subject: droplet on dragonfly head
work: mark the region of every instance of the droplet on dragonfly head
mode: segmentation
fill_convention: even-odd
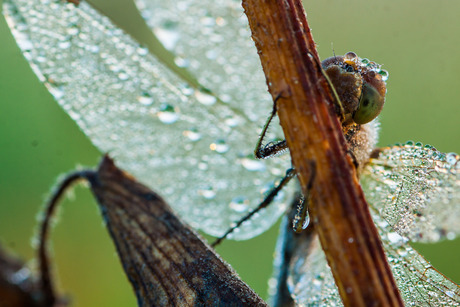
[[[377,73],[380,74],[382,76],[382,80],[386,82],[388,80],[389,74],[386,70],[381,70]]]
[[[446,154],[446,162],[452,165],[456,165],[459,162],[460,158],[458,154],[451,152],[453,153],[450,153]]]
[[[359,59],[359,58],[356,53],[352,52],[347,52],[344,56],[344,63],[351,66],[352,66],[356,71]]]

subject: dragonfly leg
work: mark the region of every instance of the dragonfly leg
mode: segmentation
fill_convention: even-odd
[[[309,223],[309,219],[308,210],[311,199],[310,194],[311,196],[310,190],[312,189],[313,185],[316,175],[316,163],[313,161],[311,161],[311,171],[309,180],[307,186],[307,191],[306,195],[302,194],[299,198],[298,205],[297,203],[296,213],[292,221],[293,230],[297,233],[299,233],[305,229],[306,229]]]
[[[242,223],[248,220],[256,213],[270,204],[282,188],[293,178],[297,175],[294,168],[291,168],[286,171],[286,175],[285,175],[277,186],[273,188],[263,201],[253,210],[243,217],[238,221],[220,237],[210,245],[215,247],[236,229],[240,227]]]
[[[256,145],[255,151],[254,151],[256,158],[261,159],[269,158],[277,155],[286,151],[287,147],[286,141],[284,140],[277,142],[270,142],[265,145],[263,143],[270,124],[273,119],[276,115],[277,109],[277,101],[281,98],[281,94],[278,94],[274,101],[272,111],[267,121],[264,126],[258,141]]]
[[[332,82],[323,68],[322,63],[309,52],[308,56],[314,59],[314,61],[318,67],[318,72],[319,70],[328,84],[334,97],[333,97],[335,101],[334,101],[336,108],[336,112],[342,122],[345,120],[345,112],[342,103],[336,90]]]
[[[296,208],[296,214],[295,214],[293,219],[292,220],[292,226],[293,230],[297,233],[299,233],[307,227],[303,226],[308,223],[308,213],[309,199],[309,195],[305,196],[306,195],[301,194],[298,200],[298,202]]]

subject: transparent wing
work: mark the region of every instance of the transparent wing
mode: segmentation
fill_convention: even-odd
[[[409,142],[405,145],[383,148],[377,158],[371,159],[361,177],[361,183],[368,202],[393,228],[398,234],[412,241],[425,242],[434,242],[444,238],[452,239],[460,233],[460,225],[458,221],[460,217],[460,167],[459,156],[455,154],[444,154],[429,146],[423,147],[418,143]]]
[[[460,287],[431,266],[429,262],[409,245],[407,240],[396,233],[389,224],[373,210],[371,212],[375,221],[394,277],[404,302],[406,306],[460,306]],[[332,274],[326,260],[325,255],[316,236],[313,243],[306,245],[300,245],[289,266],[290,274],[288,281],[288,286],[294,299],[299,306],[343,306],[340,299]]]
[[[292,258],[289,268],[289,277],[287,280],[287,286],[297,306],[343,306],[340,296],[331,271],[326,259],[317,235],[313,233],[311,242],[303,242],[299,244]]]
[[[253,159],[252,151],[263,121],[256,122],[244,112],[248,105],[246,100],[233,101],[234,106],[191,88],[107,19],[94,10],[83,1],[79,7],[53,0],[31,1],[24,0],[4,1],[4,13],[18,43],[34,71],[64,109],[77,123],[99,149],[115,158],[119,166],[134,174],[137,178],[162,194],[188,223],[211,234],[218,236],[228,229],[230,224],[244,215],[263,198],[263,194],[291,163],[287,158],[260,162]],[[237,239],[246,239],[261,233],[274,223],[285,208],[288,199],[283,192],[277,200],[278,204],[271,206],[258,215],[233,235]],[[258,117],[262,111],[253,116]]]
[[[182,1],[146,0],[136,0],[137,5],[146,21],[153,31],[163,44],[177,56],[176,63],[180,63],[196,76],[200,84],[204,84],[225,101],[241,109],[249,119],[258,120],[261,114],[264,118],[268,115],[261,113],[260,102],[270,100],[265,83],[265,79],[255,45],[252,40],[248,22],[240,1],[236,0],[188,0]],[[243,102],[246,108],[240,108]]]
[[[375,210],[371,210],[372,214],[381,238],[391,270],[396,281],[400,292],[406,306],[460,306],[460,287],[434,268],[429,262],[408,244],[408,240],[397,233],[390,224],[387,223]]]

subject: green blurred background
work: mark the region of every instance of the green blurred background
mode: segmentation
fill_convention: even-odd
[[[457,57],[460,49],[460,21],[458,17],[460,2],[416,0],[404,1],[339,1],[323,0],[306,2],[308,18],[322,58],[330,57],[334,51],[338,55],[353,50],[359,55],[381,63],[389,73],[387,104],[380,118],[382,125],[380,145],[412,140],[435,145],[439,150],[447,152],[460,152],[459,136],[460,92],[459,80],[460,62]],[[101,155],[81,132],[73,121],[64,113],[37,79],[22,56],[2,17],[0,27],[0,242],[28,261],[34,256],[31,241],[37,222],[36,216],[50,188],[60,175],[74,169],[77,165],[95,166]],[[108,234],[104,227],[96,205],[88,189],[80,186],[74,190],[75,198],[63,201],[60,221],[52,235],[60,288],[71,296],[74,306],[134,306],[136,302],[130,286],[125,277]],[[225,241],[217,250],[262,297],[267,297],[267,281],[271,274],[271,265],[278,228],[278,224],[269,231],[255,239],[244,242]],[[442,273],[460,283],[460,239],[432,245],[415,245]],[[133,24],[131,15],[124,0],[100,1],[100,7]],[[267,115],[272,103],[267,101]]]

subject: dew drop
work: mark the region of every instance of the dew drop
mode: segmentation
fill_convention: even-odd
[[[451,232],[447,232],[446,237],[448,240],[453,240],[457,237],[456,236],[455,232],[449,231]]]
[[[120,71],[118,74],[118,78],[122,81],[127,81],[125,80],[129,79],[129,75],[125,72],[124,71]]]
[[[187,59],[186,59],[178,56],[174,58],[174,62],[178,67],[185,68],[189,67],[190,63],[191,62]]]
[[[381,70],[377,73],[379,74],[383,77],[382,78],[383,81],[387,81],[389,77],[389,73],[385,70]]]
[[[276,185],[272,182],[273,183],[268,183],[263,186],[260,191],[260,192],[264,197],[264,199],[275,186]]]
[[[241,163],[245,169],[246,169],[249,171],[256,171],[261,172],[265,171],[266,167],[265,163],[249,158],[243,158],[242,160],[241,158]]]
[[[238,126],[239,122],[239,119],[236,117],[230,117],[225,119],[225,124],[230,127],[234,127]]]
[[[214,50],[208,50],[205,54],[206,58],[210,59],[211,60],[215,60],[217,57],[217,52]]]
[[[447,163],[452,164],[450,165],[455,165],[459,160],[460,159],[459,155],[458,155],[455,153],[451,152],[446,155],[446,159]]]
[[[158,39],[163,45],[166,49],[171,50],[175,48],[180,37],[179,32],[177,32],[174,28],[176,27],[172,23],[167,26],[170,28],[162,28],[158,27],[154,29],[154,33]]]
[[[357,57],[356,53],[352,52],[348,52],[344,55],[344,59],[349,60],[355,62],[358,60],[358,55]]]
[[[264,185],[260,190],[260,194],[261,194],[263,199],[265,199],[275,187],[275,183],[273,182],[272,182]],[[285,196],[284,191],[282,190],[278,192],[278,193],[273,200],[278,201],[284,198]],[[276,185],[278,184],[277,182]]]
[[[70,110],[66,110],[66,111],[70,116],[73,120],[78,122],[79,121],[81,117],[80,113],[74,112],[73,110],[69,109]]]
[[[16,38],[16,42],[20,48],[20,49],[24,51],[22,52],[29,51],[34,47],[33,43],[29,40],[28,40],[26,36],[23,37],[19,35],[17,35]]]
[[[183,83],[177,86],[181,89],[182,94],[186,95],[184,96],[189,96],[193,94],[195,90],[187,84],[185,83]]]
[[[213,96],[203,91],[196,91],[195,94],[196,99],[201,103],[204,105],[211,105],[215,104],[217,100],[216,97]]]
[[[273,296],[274,294],[275,296],[277,285],[278,287],[278,282],[276,278],[272,277],[273,278],[270,278],[268,282],[269,288],[269,295]]]
[[[99,46],[95,45],[89,45],[85,48],[89,51],[94,54],[95,54],[99,53],[100,49]]]
[[[226,94],[221,94],[220,96],[220,100],[225,103],[229,103],[232,99],[232,97],[230,95]]]
[[[71,45],[70,41],[63,41],[58,43],[58,47],[61,49],[68,49]]]
[[[394,244],[401,242],[403,242],[405,239],[397,233],[395,232],[391,232],[387,234],[387,236],[390,242]]]
[[[215,21],[216,23],[216,25],[221,26],[225,26],[227,23],[227,21],[222,17],[217,17]]]
[[[202,162],[198,164],[198,169],[202,171],[204,171],[208,170],[208,164],[203,162]]]
[[[405,257],[409,254],[408,253],[406,249],[401,249],[397,251],[397,252],[400,256],[404,258]]]
[[[215,143],[210,144],[210,149],[219,153],[224,153],[228,151],[230,147],[229,146],[223,139],[220,139],[214,142]]]
[[[308,211],[306,211],[306,212],[302,226],[302,230],[303,228],[304,230],[309,226],[310,222],[310,216]]]
[[[158,117],[161,122],[166,124],[170,124],[174,123],[179,119],[179,115],[176,111],[174,107],[168,104],[163,104],[160,108],[160,110],[157,114]]]
[[[151,105],[154,101],[154,100],[151,95],[147,92],[143,92],[142,94],[137,97],[137,100],[143,105],[147,106]]]
[[[17,271],[10,277],[12,282],[16,283],[14,284],[19,284],[25,281],[29,278],[30,278],[31,273],[29,269],[25,268],[23,268]]]
[[[312,282],[312,284],[316,287],[320,287],[322,284],[322,280],[318,278],[314,278]]]
[[[216,192],[211,188],[213,187],[208,187],[204,189],[200,189],[197,191],[199,195],[203,196],[206,199],[211,199],[215,198],[216,194]]]
[[[138,47],[136,51],[140,56],[144,56],[148,54],[149,53],[148,48],[143,47],[139,47],[139,49]]]
[[[78,26],[76,25],[71,26],[67,27],[66,32],[69,35],[74,36],[78,34],[79,34],[80,30]]]
[[[183,134],[185,136],[192,141],[195,142],[201,139],[202,137],[203,136],[199,133],[198,133],[197,129],[193,128],[192,129],[184,131]]]
[[[238,196],[234,198],[233,198],[230,203],[229,206],[234,211],[242,213],[247,211],[249,207],[249,201],[246,197],[242,196]]]

